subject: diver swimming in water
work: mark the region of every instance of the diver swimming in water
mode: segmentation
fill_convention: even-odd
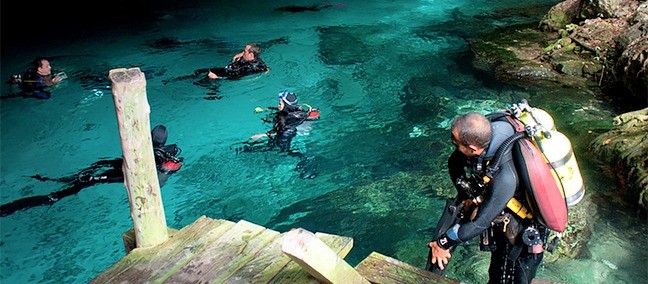
[[[49,99],[51,96],[51,90],[68,77],[64,72],[60,72],[53,75],[49,59],[45,57],[38,57],[31,62],[32,67],[22,74],[11,75],[13,76],[6,82],[12,86],[16,85],[20,87],[20,92],[10,95],[2,96],[2,99],[19,97],[28,98],[35,98],[45,100]]]
[[[53,178],[36,175],[30,177],[42,181],[51,181],[60,182],[68,184],[66,188],[61,190],[52,192],[46,195],[34,196],[26,197],[0,206],[0,217],[4,217],[12,214],[19,210],[23,210],[38,206],[47,205],[52,205],[61,199],[78,193],[83,189],[97,184],[108,183],[117,183],[124,182],[124,177],[122,169],[123,161],[123,158],[103,159],[95,162],[86,168],[73,175],[57,178]],[[165,145],[168,135],[165,125],[158,125],[151,132],[156,165],[158,173],[158,179],[161,186],[165,182],[168,176],[176,172],[180,169],[183,158],[176,157],[181,154],[181,149],[175,144]]]
[[[236,80],[248,75],[269,71],[269,68],[266,64],[260,57],[261,50],[259,45],[255,43],[248,43],[245,47],[243,51],[234,55],[231,62],[224,67],[215,67],[198,69],[191,75],[187,75],[164,81],[165,86],[170,82],[188,79],[199,79],[192,84],[204,87],[210,90],[207,94],[206,100],[219,100],[223,97],[218,94],[219,79],[223,79]]]
[[[271,148],[278,148],[280,152],[289,152],[291,149],[291,144],[292,140],[297,134],[299,126],[308,120],[319,119],[319,111],[312,108],[307,109],[298,103],[296,94],[285,91],[279,94],[279,101],[277,109],[272,119],[265,119],[264,121],[273,123],[272,129],[265,133],[257,134],[250,137],[250,140],[254,142],[258,141],[262,138],[268,138],[267,146]],[[317,114],[316,118],[310,115],[312,113]]]
[[[314,157],[308,157],[301,152],[295,151],[291,148],[292,140],[298,133],[299,127],[308,121],[319,119],[319,110],[298,104],[298,100],[296,94],[285,91],[279,94],[279,102],[277,108],[269,108],[277,111],[269,118],[265,118],[263,122],[268,122],[273,123],[273,127],[265,133],[256,134],[251,136],[248,141],[244,142],[242,147],[235,148],[237,153],[244,152],[262,152],[276,150],[282,153],[300,158],[300,161],[295,169],[300,172],[300,178],[314,178],[318,175],[313,171]]]

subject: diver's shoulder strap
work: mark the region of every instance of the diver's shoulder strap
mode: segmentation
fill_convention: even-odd
[[[519,132],[526,132],[524,123],[515,117],[514,113],[512,111],[508,110],[500,110],[502,111],[498,111],[487,114],[486,116],[491,122],[498,121],[506,121],[510,124],[511,124],[514,129],[516,133]]]

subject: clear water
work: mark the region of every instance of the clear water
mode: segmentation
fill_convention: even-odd
[[[72,175],[101,158],[121,156],[121,151],[112,96],[106,74],[111,68],[138,67],[146,73],[151,125],[165,124],[170,131],[169,142],[180,144],[185,160],[183,168],[162,187],[167,226],[181,229],[203,215],[216,219],[245,220],[283,232],[296,227],[354,237],[355,246],[346,260],[354,266],[374,250],[424,268],[430,232],[445,201],[436,190],[451,192],[444,164],[452,147],[448,140],[448,122],[457,115],[470,110],[485,112],[525,99],[555,115],[558,129],[571,137],[596,215],[592,217],[592,236],[588,245],[590,256],[544,264],[537,277],[568,283],[645,283],[648,279],[646,221],[614,194],[620,187],[587,150],[587,142],[606,129],[618,110],[586,90],[522,90],[499,84],[471,68],[467,39],[499,26],[538,21],[549,6],[540,8],[518,1],[461,1],[381,0],[376,1],[352,1],[320,11],[290,14],[272,11],[279,6],[314,4],[306,1],[238,1],[177,6],[155,12],[156,18],[135,24],[107,21],[101,30],[63,30],[60,38],[52,37],[46,44],[14,45],[2,38],[2,78],[23,71],[36,54],[51,56],[54,68],[65,70],[70,77],[46,102],[32,99],[6,99],[1,101],[0,202],[6,203],[22,197],[45,194],[64,188],[66,184],[39,181],[28,177],[35,174],[53,177]],[[86,283],[125,255],[120,235],[132,226],[126,192],[120,183],[93,186],[51,205],[33,208],[0,219],[1,241],[1,283]],[[292,145],[311,159],[305,168],[319,175],[313,179],[301,179],[295,168],[299,159],[272,152],[236,154],[235,148],[252,135],[269,129],[254,108],[276,105],[276,94],[285,89],[298,93],[301,102],[321,108],[322,119],[313,123],[311,130],[296,138]],[[249,41],[262,42],[262,56],[272,71],[238,81],[223,81],[218,88],[222,100],[204,100],[207,89],[182,80],[164,85],[162,81],[192,73],[194,69],[223,65]],[[469,248],[455,257],[448,275],[468,283],[483,283],[488,253],[471,254]],[[153,43],[162,38],[175,38],[184,44],[156,48]],[[535,1],[548,6],[557,1]],[[415,126],[424,132],[415,136]],[[10,93],[5,83],[2,94]]]

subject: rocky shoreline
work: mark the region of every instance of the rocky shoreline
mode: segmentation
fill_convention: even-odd
[[[552,7],[537,25],[523,25],[504,28],[469,41],[474,56],[473,67],[495,76],[497,80],[523,88],[533,87],[556,90],[575,89],[599,98],[605,98],[618,108],[619,114],[610,121],[608,125],[613,125],[589,141],[587,151],[605,163],[618,178],[622,197],[630,204],[634,204],[645,213],[648,208],[648,2],[635,0],[566,0]],[[562,243],[553,254],[545,254],[545,261],[552,262],[563,256],[570,258],[578,258],[588,255],[586,244],[591,234],[587,216],[593,215],[591,203],[586,201],[570,208],[570,218],[562,239]]]
[[[644,209],[648,208],[648,146],[648,77],[648,3],[635,0],[599,0],[595,1],[575,0],[567,0],[553,7],[540,24],[541,29],[559,34],[560,38],[544,50],[544,60],[549,61],[556,71],[571,76],[584,77],[598,82],[605,95],[622,104],[633,106],[633,110],[613,118],[614,129],[594,139],[589,148],[602,159],[615,166],[621,183],[627,191],[624,195],[632,202],[636,202]]]
[[[475,55],[474,66],[481,70],[493,72],[498,80],[517,86],[567,87],[586,90],[596,96],[605,96],[624,112],[613,119],[614,128],[591,141],[589,149],[597,156],[611,165],[625,191],[623,195],[631,202],[639,205],[644,210],[648,209],[648,144],[648,2],[635,0],[566,0],[552,7],[537,26],[508,27],[471,41],[471,49]]]

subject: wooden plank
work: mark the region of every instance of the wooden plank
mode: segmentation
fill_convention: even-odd
[[[223,250],[228,250],[232,244],[228,244],[226,235],[241,236],[248,234],[245,227],[262,228],[256,225],[243,221],[236,225],[232,222],[224,220],[215,220],[202,216],[198,220],[179,231],[175,232],[168,241],[151,249],[138,248],[134,250],[95,279],[90,283],[154,283],[173,282],[171,278],[185,268],[192,262],[201,261],[203,252],[215,248],[219,242]],[[213,257],[222,258],[221,263],[208,267],[206,272],[201,273],[213,275],[212,279],[205,278],[201,275],[191,275],[185,280],[193,282],[228,283],[320,283],[317,279],[311,276],[295,262],[286,255],[280,249],[286,234],[280,234],[274,231],[263,228],[266,232],[248,238],[248,244],[244,246],[234,244],[235,249],[223,254],[218,254]],[[341,257],[347,256],[353,245],[353,238],[323,233],[318,233],[314,234]]]
[[[236,283],[269,283],[273,277],[291,261],[289,257],[281,252],[281,246],[286,234],[282,234],[272,240],[273,241],[255,255],[252,260],[245,264],[223,281],[225,283],[233,284]]]
[[[335,251],[340,258],[345,258],[351,250],[353,246],[354,242],[352,237],[346,237],[335,235],[319,232],[314,235],[324,242],[327,246]]]
[[[259,252],[260,251],[268,247],[269,244],[280,237],[280,233],[266,228],[261,227],[263,231],[250,239],[244,240],[247,244],[239,249],[235,250],[235,254],[226,262],[221,262],[212,267],[210,271],[203,277],[201,279],[210,281],[210,283],[224,283],[226,279],[238,271],[256,258]],[[229,249],[237,244],[231,244],[226,248]],[[249,281],[248,283],[259,283],[257,282]]]
[[[282,251],[301,266],[305,270],[321,282],[326,283],[370,283],[365,279],[323,242],[312,233],[302,228],[294,229],[287,233],[282,246]]]
[[[256,252],[260,250],[280,234],[279,233],[249,222],[241,220],[227,232],[219,238],[215,240],[179,270],[163,282],[168,283],[204,283],[208,282],[213,283],[219,283],[225,278],[232,274],[241,266],[252,258]]]
[[[356,271],[372,283],[379,284],[390,284],[394,283],[405,284],[434,283],[449,284],[461,283],[459,281],[442,276],[410,265],[393,258],[386,256],[376,252],[372,252],[369,256],[359,263],[355,268]]]
[[[281,284],[286,283],[307,283],[318,284],[320,283],[315,277],[311,276],[308,272],[301,268],[299,264],[293,261],[291,261],[283,267],[269,283],[277,283]],[[338,254],[343,259],[353,247],[353,238],[317,232],[315,235],[319,238],[330,248]],[[284,236],[287,233],[283,233]]]
[[[226,220],[215,220],[202,216],[193,223],[178,231],[164,243],[152,248],[136,248],[123,258],[90,282],[91,283],[128,283],[145,282],[144,280],[164,279],[168,277],[167,273],[171,273],[181,267],[214,240],[223,235],[225,231],[234,226],[234,223]]]
[[[150,279],[156,283],[161,283],[171,276],[177,271],[181,269],[198,255],[208,249],[211,244],[229,232],[235,225],[232,221],[208,219],[213,226],[207,226],[190,234],[185,234],[179,237],[174,251],[177,252],[163,259],[160,259],[158,264],[152,268],[157,269],[158,273],[154,277]]]
[[[233,274],[223,281],[226,283],[269,283],[278,274],[292,272],[291,275],[296,276],[288,281],[288,278],[282,278],[282,283],[306,283],[310,281],[314,283],[318,283],[316,279],[312,277],[296,263],[291,261],[291,259],[281,251],[281,246],[286,234],[281,234],[279,238],[274,239],[269,245],[257,253],[250,262],[241,267]],[[344,237],[323,233],[314,234],[335,251],[343,258],[348,254],[353,245],[353,239],[349,237]]]
[[[122,239],[124,244],[125,252],[127,255],[131,251],[136,248],[135,233],[133,228],[132,228],[122,234]],[[173,228],[167,228],[169,236],[170,236],[174,234],[179,230]]]

